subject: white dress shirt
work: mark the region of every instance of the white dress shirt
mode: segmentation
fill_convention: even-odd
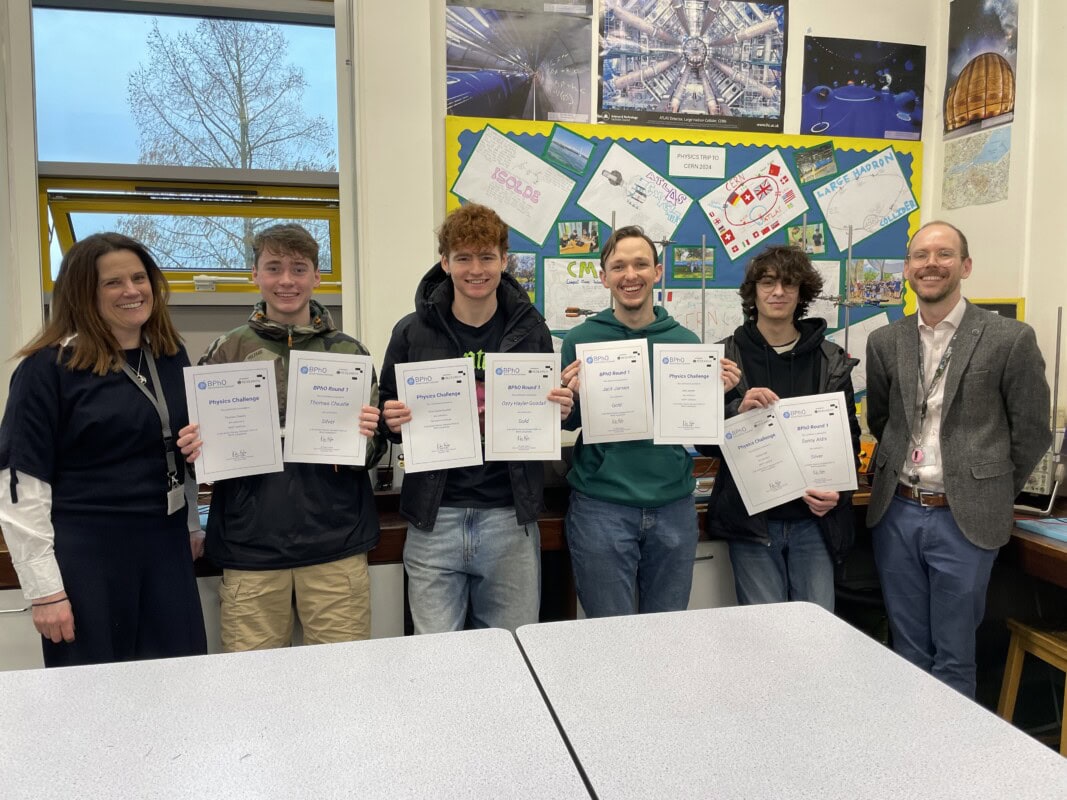
[[[919,489],[944,493],[943,468],[940,446],[944,393],[947,372],[951,363],[951,357],[941,377],[937,382],[927,399],[927,413],[920,432],[913,430],[908,453],[901,472],[903,484],[911,485],[910,476],[917,475]],[[915,377],[918,387],[913,420],[918,424],[924,395],[934,378],[937,367],[959,327],[966,308],[966,301],[961,297],[956,305],[941,322],[931,327],[924,322],[921,309],[918,313],[918,328],[926,381],[925,387],[918,372]],[[921,448],[923,455],[922,463],[917,465],[911,460],[911,453],[917,448]]]

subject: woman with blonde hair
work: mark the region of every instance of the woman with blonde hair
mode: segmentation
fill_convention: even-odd
[[[0,428],[0,523],[35,624],[43,639],[44,662],[50,667],[206,653],[205,631],[192,563],[203,547],[194,505],[186,504],[185,469],[172,434],[187,423],[182,369],[190,363],[168,313],[169,288],[162,271],[143,244],[119,233],[99,233],[77,242],[65,255],[54,288],[49,323],[15,355],[23,358],[12,378],[7,405]]]

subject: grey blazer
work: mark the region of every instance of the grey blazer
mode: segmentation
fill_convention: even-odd
[[[953,517],[969,541],[985,549],[999,548],[1011,538],[1013,501],[1053,438],[1049,427],[1050,397],[1043,361],[1032,327],[981,309],[967,302],[944,381],[944,395],[940,447],[946,494]],[[868,339],[866,365],[868,426],[879,441],[871,500],[867,515],[868,528],[876,524],[885,513],[896,490],[910,445],[910,433],[918,421],[918,369],[919,347],[917,313],[877,330]]]

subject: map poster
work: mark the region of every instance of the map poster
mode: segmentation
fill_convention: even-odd
[[[793,176],[778,149],[774,149],[760,160],[735,175],[703,198],[700,203],[731,260],[735,260],[786,224],[808,211],[808,205]]]
[[[942,190],[942,204],[947,210],[1002,201],[1007,199],[1010,168],[1011,125],[962,138],[946,141],[944,145],[944,168]]]

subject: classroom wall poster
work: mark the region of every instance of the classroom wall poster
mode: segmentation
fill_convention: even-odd
[[[587,122],[591,120],[591,66],[592,2],[549,4],[538,2],[499,3],[510,7],[505,10],[480,1],[449,0],[445,11],[447,113],[456,115],[537,120]]]
[[[825,37],[805,36],[804,65],[800,131],[807,133],[876,138],[918,140],[921,136],[925,71],[925,47],[920,45]]]
[[[950,5],[947,66],[944,105],[944,130],[946,138],[1010,123],[1014,117],[1018,36],[1018,0],[953,0]]]
[[[787,3],[722,1],[703,3],[660,2],[642,3],[602,2],[599,15],[600,48],[599,121],[615,123],[775,132],[782,131],[784,72],[787,35]]]

